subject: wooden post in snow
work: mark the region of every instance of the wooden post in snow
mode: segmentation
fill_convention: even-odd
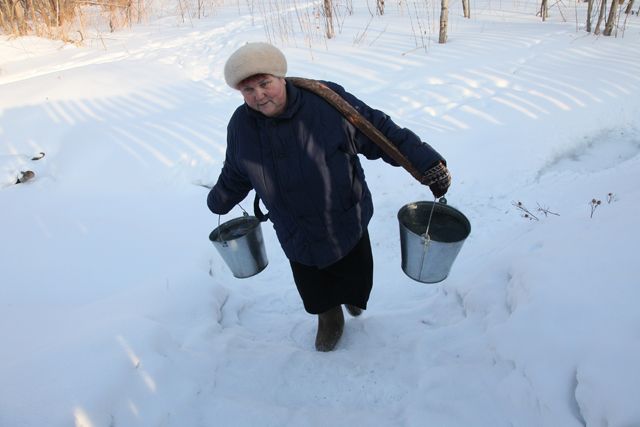
[[[611,7],[610,9],[608,18],[606,22],[604,32],[603,30],[603,35],[607,36],[611,36],[617,15],[618,1],[616,0],[612,0]]]
[[[604,18],[606,7],[607,0],[601,0],[601,5],[599,14],[595,29],[594,30],[594,34],[596,35],[600,34],[600,26]]]
[[[541,3],[540,14],[543,22],[545,22],[549,15],[548,8],[548,0],[542,0]]]
[[[441,0],[441,7],[440,24],[439,39],[439,43],[442,44],[446,43],[447,39],[448,15],[448,8],[449,0]]]
[[[325,18],[326,32],[326,36],[329,40],[335,36],[333,24],[333,13],[332,0],[324,0],[323,5],[324,12]]]
[[[462,0],[463,12],[464,18],[470,18],[470,9],[469,0]]]
[[[592,22],[591,24],[591,19],[593,8],[594,0],[588,0],[587,17],[586,26],[586,30],[587,32],[591,32]]]
[[[629,0],[627,7],[625,10],[625,14],[629,15],[630,14],[632,13],[632,9],[634,2],[634,0]]]

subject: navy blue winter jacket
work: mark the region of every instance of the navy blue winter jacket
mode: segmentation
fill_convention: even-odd
[[[310,266],[325,267],[344,257],[360,239],[373,214],[372,198],[357,153],[371,160],[380,158],[393,165],[398,165],[323,99],[311,92],[298,88],[287,82],[287,105],[285,111],[277,117],[269,118],[243,104],[236,109],[228,125],[226,158],[219,179],[208,195],[207,204],[211,211],[218,214],[225,214],[245,198],[250,190],[254,188],[268,210],[282,248],[289,259]],[[436,151],[408,129],[400,128],[385,114],[368,106],[335,83],[322,82],[338,93],[396,145],[418,170],[425,171],[443,158]]]

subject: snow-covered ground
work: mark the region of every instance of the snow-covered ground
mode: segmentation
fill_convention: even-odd
[[[334,353],[314,351],[316,318],[305,313],[271,224],[262,225],[270,266],[256,277],[235,280],[207,237],[219,220],[206,209],[206,186],[216,181],[224,157],[226,122],[242,98],[223,83],[222,67],[229,54],[246,41],[265,40],[264,13],[251,13],[236,1],[207,18],[179,24],[169,16],[128,30],[88,39],[82,47],[34,38],[0,39],[0,427],[257,426],[640,426],[640,279],[638,215],[640,208],[640,21],[630,16],[623,38],[595,37],[575,28],[582,25],[586,3],[556,4],[547,23],[535,17],[535,2],[472,3],[472,20],[461,19],[458,5],[452,5],[449,43],[438,46],[435,6],[421,22],[412,11],[421,2],[388,3],[386,16],[371,18],[364,2],[356,2],[354,14],[341,20],[341,32],[334,40],[309,42],[300,33],[272,39],[288,56],[290,75],[332,80],[420,135],[446,156],[454,181],[447,199],[470,219],[473,229],[445,282],[428,285],[413,281],[401,271],[397,212],[404,204],[433,197],[402,169],[363,159],[376,210],[370,229],[375,261],[375,280],[368,311],[346,322],[344,337]],[[519,201],[540,219],[528,221],[512,203]],[[19,172],[34,170],[34,180],[14,186]],[[429,28],[427,36],[419,37],[418,25]],[[221,221],[241,215],[239,207]],[[601,200],[592,215],[591,199]],[[40,152],[47,153],[42,160],[29,160]],[[242,207],[251,208],[252,193]]]

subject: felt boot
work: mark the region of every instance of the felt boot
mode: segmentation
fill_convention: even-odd
[[[344,326],[344,317],[341,304],[331,309],[318,315],[318,327],[315,345],[317,351],[328,352],[334,349],[342,335]]]
[[[360,316],[363,310],[359,307],[353,305],[345,304],[345,306],[347,310],[350,315],[355,317]]]

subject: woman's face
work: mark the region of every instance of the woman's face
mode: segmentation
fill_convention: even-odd
[[[277,77],[265,74],[251,76],[239,83],[238,88],[242,94],[244,100],[249,107],[263,114],[268,117],[274,117],[283,112],[286,106],[286,83],[284,78]]]

